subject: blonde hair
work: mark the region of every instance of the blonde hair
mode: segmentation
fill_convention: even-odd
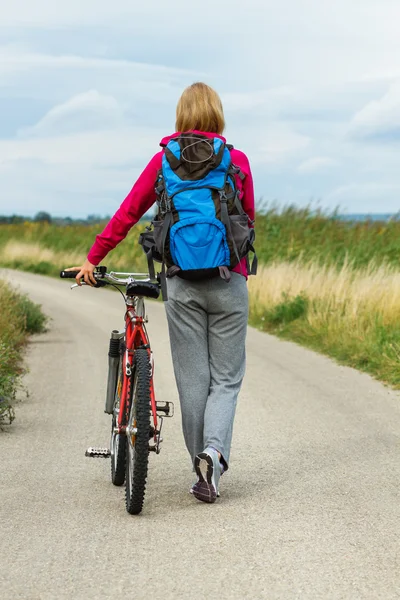
[[[179,99],[176,110],[176,131],[183,132],[194,130],[222,134],[225,127],[225,121],[221,99],[215,90],[203,83],[197,82],[186,88]]]

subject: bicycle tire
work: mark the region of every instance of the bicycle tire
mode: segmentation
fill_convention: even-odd
[[[148,469],[149,451],[150,407],[150,363],[148,354],[145,349],[136,349],[134,360],[134,374],[133,389],[130,403],[128,425],[136,428],[136,433],[133,441],[133,436],[127,436],[126,453],[126,474],[125,478],[126,502],[126,509],[128,513],[136,515],[140,513],[143,507]]]
[[[111,481],[116,486],[121,486],[125,483],[126,463],[126,451],[127,439],[125,433],[121,434],[115,433],[114,430],[117,424],[117,420],[119,409],[119,399],[118,390],[121,390],[122,386],[122,357],[120,357],[118,371],[117,388],[115,394],[115,399],[111,430],[111,440],[110,444],[111,456]]]

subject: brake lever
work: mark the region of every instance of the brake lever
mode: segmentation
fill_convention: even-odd
[[[70,289],[72,290],[72,289],[83,286],[84,285],[89,285],[85,283],[87,282],[82,282],[81,285],[79,285],[76,283],[72,285]]]
[[[107,285],[107,282],[101,280],[97,280],[97,281],[96,285],[90,286],[91,287],[97,288],[104,287]],[[82,280],[81,286],[78,285],[77,283],[72,285],[71,288],[72,289],[78,287],[85,286],[90,285],[83,281]]]

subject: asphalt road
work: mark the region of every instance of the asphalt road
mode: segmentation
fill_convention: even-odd
[[[193,477],[181,434],[179,407],[174,418],[165,421],[163,450],[159,456],[151,455],[149,480],[143,513],[137,517],[126,514],[123,489],[111,486],[109,460],[84,458],[86,446],[109,446],[110,417],[103,413],[109,331],[122,325],[123,305],[119,295],[103,290],[82,289],[70,291],[69,283],[29,274],[8,272],[7,277],[40,304],[52,319],[50,331],[31,340],[27,356],[30,372],[24,379],[31,395],[17,406],[17,419],[11,427],[0,433],[0,597],[4,600],[151,598],[186,599],[384,599],[400,598],[400,495],[400,395],[354,370],[338,366],[325,357],[249,329],[247,373],[237,412],[230,470],[221,481],[221,498],[213,505],[200,504],[188,492]],[[163,304],[148,303],[149,329],[156,360],[156,386],[159,398],[177,402]]]

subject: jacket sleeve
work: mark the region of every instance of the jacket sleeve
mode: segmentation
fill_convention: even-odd
[[[242,191],[241,200],[243,208],[251,220],[255,220],[255,205],[254,190],[253,179],[251,170],[248,158],[243,152],[237,151],[237,153],[234,157],[234,161],[240,168],[245,176],[242,185]]]
[[[129,231],[151,207],[154,203],[156,199],[155,190],[155,183],[158,171],[161,167],[162,159],[162,151],[154,156],[141,174],[131,190],[103,231],[98,235],[88,255],[88,259],[92,264],[97,265],[101,262],[108,253],[113,249],[125,238]]]
[[[243,171],[245,175],[243,183],[243,191],[242,202],[243,208],[248,215],[251,220],[254,221],[255,217],[254,187],[253,180],[253,176],[251,172],[250,164],[248,160],[247,156],[245,156],[245,162]]]

